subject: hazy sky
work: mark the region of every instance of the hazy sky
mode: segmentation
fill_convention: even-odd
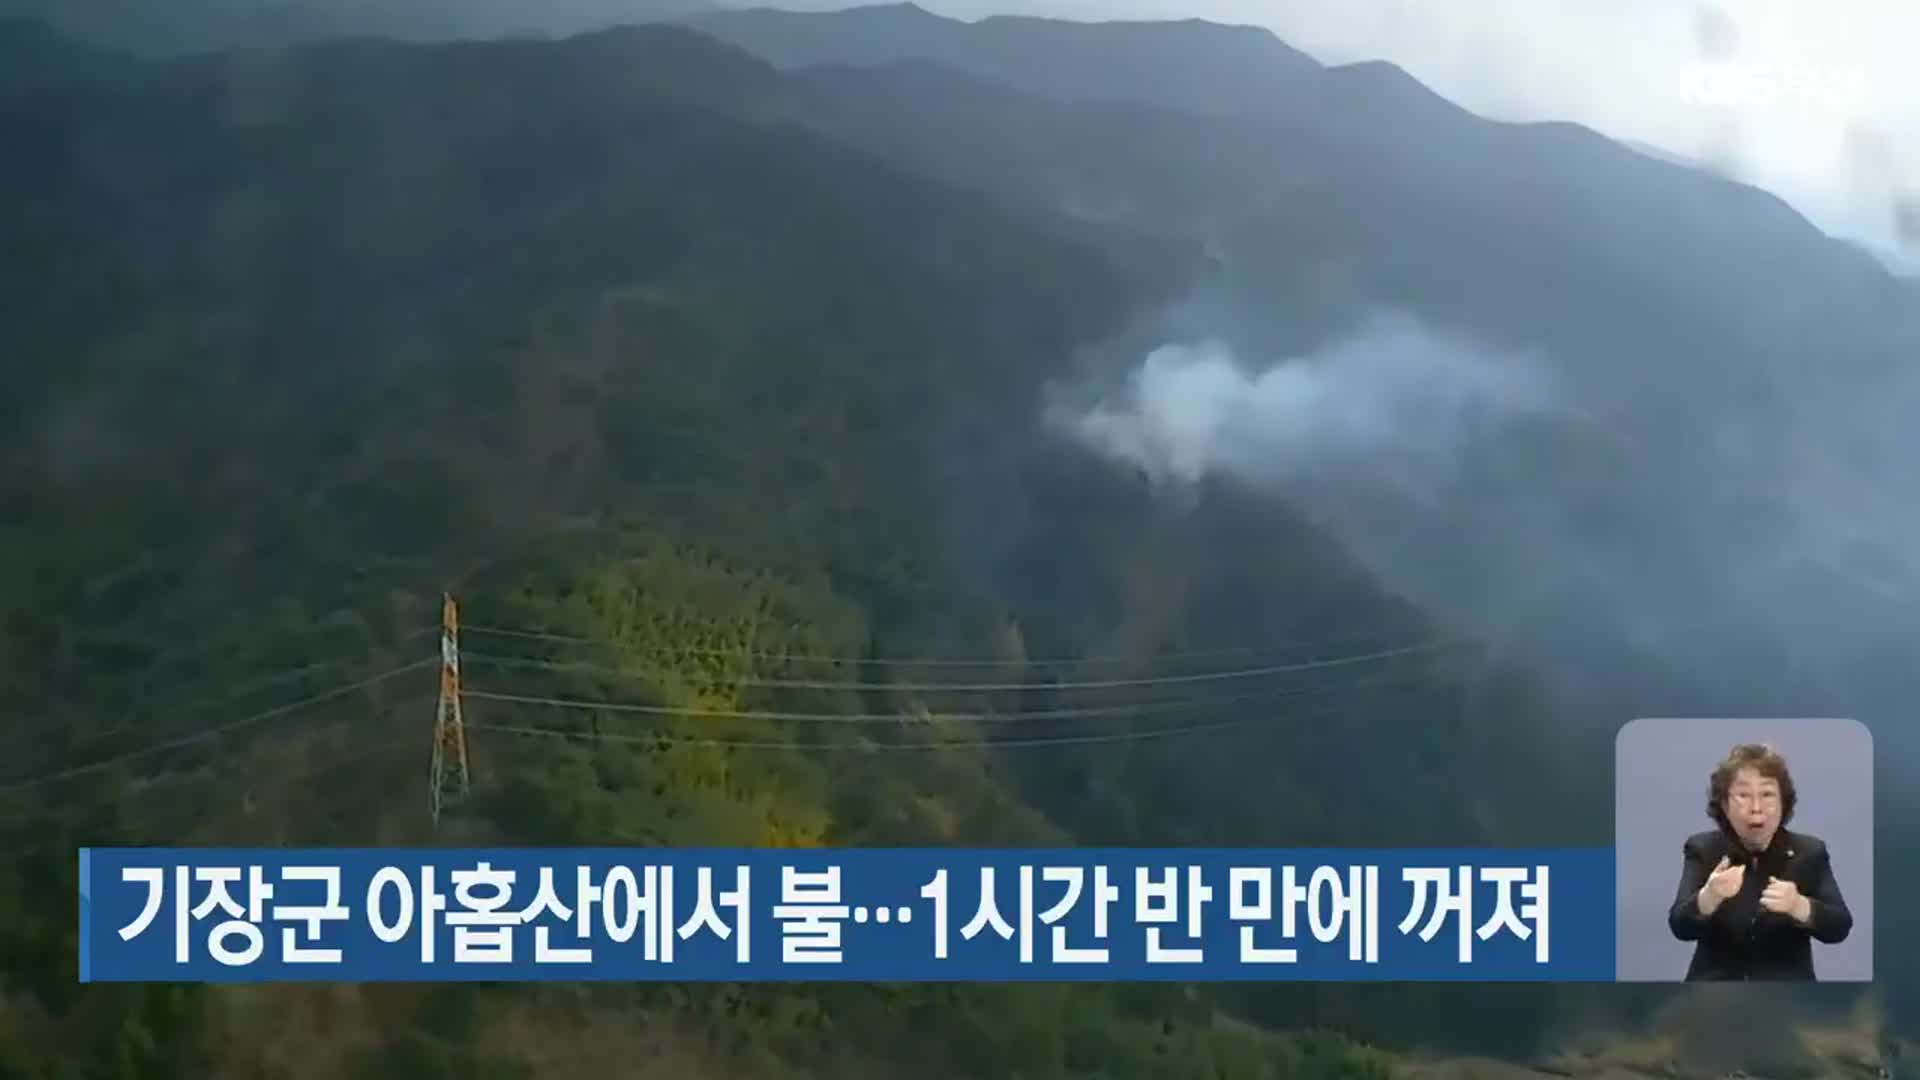
[[[1825,229],[1889,254],[1904,247],[1908,267],[1920,267],[1920,62],[1920,3],[1913,0],[924,0],[927,9],[966,19],[1003,11],[1078,18],[1191,17],[1267,26],[1288,42],[1330,63],[1379,58],[1395,62],[1444,95],[1480,113],[1505,119],[1559,119],[1585,123],[1613,137],[1704,160],[1786,199]],[[1717,73],[1711,83],[1696,78],[1706,68]]]

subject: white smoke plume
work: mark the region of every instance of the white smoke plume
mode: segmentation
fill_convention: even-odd
[[[1254,367],[1217,339],[1167,344],[1153,350],[1117,394],[1081,408],[1056,400],[1050,419],[1091,449],[1142,470],[1159,485],[1187,485],[1217,471],[1262,486],[1332,470],[1369,469],[1407,485],[1444,483],[1458,457],[1477,436],[1512,419],[1554,407],[1553,384],[1546,367],[1530,354],[1501,351],[1430,328],[1411,316],[1383,312],[1350,333],[1302,355]]]
[[[1049,420],[1079,444],[1179,495],[1214,476],[1287,500],[1334,536],[1385,584],[1450,623],[1549,666],[1601,681],[1643,664],[1686,681],[1690,692],[1727,693],[1754,710],[1811,708],[1805,694],[1832,690],[1864,708],[1909,692],[1884,661],[1916,633],[1910,613],[1920,593],[1920,512],[1892,495],[1913,458],[1909,406],[1920,398],[1920,377],[1903,368],[1844,379],[1830,368],[1771,374],[1775,391],[1748,402],[1657,370],[1623,380],[1628,363],[1582,376],[1548,354],[1501,346],[1390,313],[1301,354],[1256,364],[1216,341],[1196,339],[1156,347],[1108,394],[1052,399]]]

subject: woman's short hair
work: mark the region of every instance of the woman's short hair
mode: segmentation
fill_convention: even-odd
[[[1725,816],[1724,805],[1734,778],[1742,769],[1752,769],[1765,778],[1775,781],[1779,788],[1782,806],[1781,822],[1783,826],[1792,819],[1797,801],[1797,794],[1785,758],[1768,744],[1737,744],[1710,774],[1707,805],[1708,816],[1723,826],[1728,824]]]

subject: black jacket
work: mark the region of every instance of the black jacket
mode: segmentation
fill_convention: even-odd
[[[1780,829],[1766,851],[1751,852],[1724,828],[1689,836],[1683,847],[1683,870],[1669,918],[1672,933],[1680,940],[1697,942],[1686,980],[1814,980],[1812,941],[1835,945],[1849,935],[1853,921],[1833,874],[1827,846],[1817,837]],[[1701,914],[1696,896],[1723,855],[1748,866],[1741,891],[1721,904],[1710,918]],[[1803,927],[1786,915],[1767,912],[1759,906],[1759,897],[1769,877],[1790,879],[1811,904],[1811,925]]]

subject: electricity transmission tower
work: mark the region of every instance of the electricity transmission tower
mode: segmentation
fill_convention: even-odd
[[[451,596],[446,594],[443,599],[440,684],[437,704],[430,787],[433,822],[437,828],[443,808],[459,803],[470,791],[470,782],[465,731],[461,711],[457,608]]]

